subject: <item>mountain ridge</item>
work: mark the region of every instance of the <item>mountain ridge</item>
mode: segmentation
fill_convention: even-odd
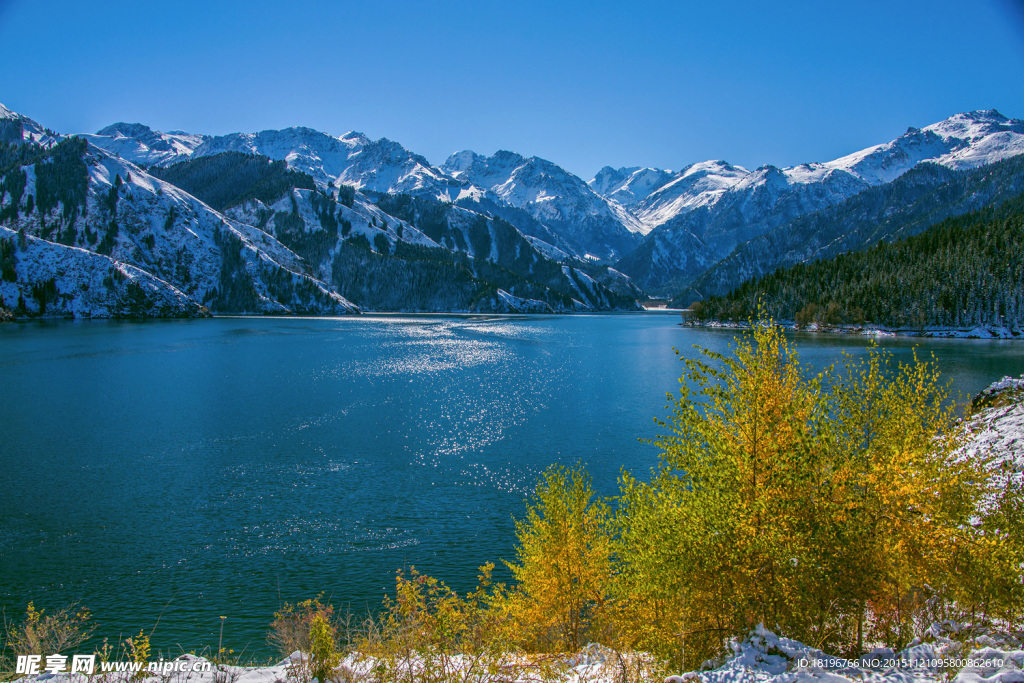
[[[549,282],[561,295],[583,297],[574,304],[559,299],[554,309],[608,305],[612,298],[577,286],[587,271],[602,273],[603,285],[634,296],[644,296],[637,286],[657,295],[676,294],[728,259],[735,250],[808,215],[837,205],[871,188],[888,185],[925,162],[956,170],[978,168],[1024,152],[1024,122],[990,109],[962,113],[830,161],[779,167],[768,164],[752,170],[720,160],[694,162],[676,171],[639,166],[601,169],[589,183],[544,158],[501,149],[488,157],[469,150],[454,153],[438,166],[389,138],[374,140],[356,131],[334,136],[304,126],[216,136],[157,131],[144,124],[119,122],[82,136],[93,149],[156,175],[177,164],[235,153],[265,158],[312,179],[305,190],[294,189],[285,204],[260,202],[235,210],[224,205],[222,219],[251,221],[272,236],[281,224],[287,239],[308,248],[316,240],[318,258],[351,239],[337,236],[335,224],[343,215],[371,254],[443,261],[478,274],[486,271],[509,285],[535,276],[534,266],[502,254],[494,235],[501,234],[503,247],[528,252],[530,264],[559,263],[570,273]],[[29,144],[46,150],[65,138],[0,105],[0,138],[7,144]],[[389,216],[378,208],[393,196],[409,196],[424,202],[417,215],[437,241],[407,221]],[[334,269],[306,263],[330,292]],[[30,214],[32,207],[7,204],[6,212]],[[753,263],[772,256],[748,247]],[[513,267],[514,275],[492,270],[500,262]],[[343,197],[355,198],[355,208],[338,207]],[[360,257],[351,266],[378,268]],[[530,296],[546,294],[523,284]],[[413,255],[410,248],[438,251]]]
[[[0,307],[21,317],[193,316],[211,312],[336,315],[360,310],[341,290],[392,310],[543,312],[629,308],[637,305],[571,264],[558,264],[511,226],[503,227],[479,213],[426,199],[445,209],[434,240],[412,223],[388,214],[371,198],[349,185],[319,187],[310,176],[260,155],[232,152],[198,156],[188,149],[186,159],[164,168],[154,164],[154,174],[202,161],[206,169],[179,168],[173,184],[83,137],[59,137],[49,152],[28,135],[40,126],[12,112],[4,119],[16,122],[18,138],[5,147],[0,172],[0,220],[6,232],[1,236],[7,258]],[[116,124],[105,129],[106,138],[146,145],[144,152],[170,152],[161,159],[182,157],[175,141],[141,124]],[[387,141],[372,150],[404,158],[400,147]],[[608,273],[602,280],[624,292],[631,291],[615,284],[625,276]],[[348,136],[353,145],[364,144],[365,137]],[[127,300],[118,284],[129,280]],[[187,185],[205,201],[179,188]],[[316,135],[307,128],[298,135]]]

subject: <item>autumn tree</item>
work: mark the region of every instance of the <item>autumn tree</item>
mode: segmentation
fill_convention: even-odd
[[[496,598],[495,606],[517,625],[522,644],[531,649],[549,651],[575,651],[602,627],[606,613],[611,567],[608,505],[594,496],[590,477],[580,468],[553,467],[544,473],[530,502],[526,517],[516,522],[518,544],[516,560],[506,563],[516,581],[514,588]]]
[[[630,644],[691,667],[723,651],[726,642],[760,623],[814,646],[848,652],[860,650],[867,636],[900,648],[918,628],[929,598],[944,590],[950,600],[963,583],[964,548],[977,557],[990,555],[999,544],[985,538],[974,523],[980,501],[995,489],[984,463],[957,456],[966,436],[932,363],[895,365],[889,355],[873,347],[863,359],[846,358],[842,368],[811,375],[801,368],[797,354],[774,324],[760,323],[726,355],[702,350],[702,358],[690,359],[664,435],[657,442],[663,453],[650,483],[624,475],[618,523],[616,597],[623,610],[622,631]]]

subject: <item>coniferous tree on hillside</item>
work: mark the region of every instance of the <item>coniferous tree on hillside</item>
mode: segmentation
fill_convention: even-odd
[[[874,324],[897,328],[996,326],[1019,330],[1024,322],[1024,194],[996,208],[990,208],[943,221],[922,234],[892,243],[883,242],[868,250],[845,254],[831,259],[797,265],[748,282],[726,296],[710,298],[694,306],[696,320],[746,320],[756,315],[760,301],[766,315],[803,324]]]
[[[225,152],[217,155],[199,157],[180,162],[162,169],[158,168],[151,169],[151,173],[197,197],[219,212],[252,199],[257,199],[268,205],[274,203],[292,189],[298,188],[314,190],[317,186],[309,175],[288,169],[285,161],[273,161],[265,157],[234,152]]]

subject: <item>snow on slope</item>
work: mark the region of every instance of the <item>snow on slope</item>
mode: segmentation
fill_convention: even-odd
[[[378,192],[397,192],[445,197],[449,196],[450,179],[420,156],[385,138],[375,141],[353,131],[337,138],[307,127],[294,127],[281,130],[267,130],[255,133],[236,133],[219,136],[192,135],[184,133],[158,133],[141,124],[117,123],[100,130],[96,135],[84,135],[92,143],[137,164],[166,166],[193,156],[208,156],[230,151],[262,155],[272,159],[286,161],[291,169],[309,173],[321,188],[344,183],[360,189]]]
[[[157,132],[142,124],[119,122],[106,127],[93,134],[82,135],[92,144],[138,165],[151,166],[166,166],[190,157],[199,146],[206,140],[207,136],[190,134],[178,131],[167,133]]]
[[[1017,378],[1007,376],[990,385],[976,396],[972,403],[973,415],[969,420],[974,435],[963,451],[967,457],[977,459],[991,459],[998,476],[1010,478],[1019,484],[1024,478],[1024,376]]]
[[[925,160],[954,169],[974,168],[1024,153],[1024,121],[1008,119],[992,109],[959,114],[920,130],[913,128],[889,143],[874,146],[826,163],[810,163],[784,169],[767,165],[751,171],[719,161],[693,164],[631,208],[636,216],[651,230],[644,245],[617,266],[645,287],[657,292],[689,282],[702,274],[685,252],[685,245],[692,243],[694,237],[712,249],[716,259],[723,259],[738,245],[810,213],[833,206],[871,187],[891,182]],[[646,262],[644,254],[660,254],[662,265]],[[657,242],[656,248],[646,242]]]
[[[419,155],[414,154],[397,143],[384,138],[374,141],[360,133],[350,132],[337,138],[309,128],[296,127],[282,130],[269,130],[256,133],[240,133],[212,138],[196,149],[195,155],[211,155],[226,151],[238,151],[263,155],[273,159],[286,161],[291,168],[310,174],[321,187],[334,186],[343,183],[364,191],[414,194],[450,198],[450,179]]]
[[[617,260],[635,250],[644,234],[660,243],[647,251],[669,265],[670,274],[658,275],[656,264],[622,267],[629,274],[649,272],[644,286],[657,288],[672,280],[689,280],[697,275],[708,256],[679,254],[680,263],[672,263],[672,253],[698,242],[711,249],[712,259],[721,258],[740,243],[805,214],[831,206],[871,186],[890,182],[924,160],[960,169],[985,164],[1024,152],[1024,121],[1007,119],[992,109],[959,114],[922,129],[911,128],[899,138],[826,162],[779,168],[768,165],[752,171],[717,160],[692,164],[677,172],[648,168],[604,168],[588,183],[545,160],[502,151],[487,158],[467,150],[453,154],[440,168],[389,139],[372,140],[357,132],[335,137],[307,128],[234,134],[210,138],[169,139],[170,134],[158,134],[156,144],[169,144],[175,154],[209,155],[229,150],[257,153],[287,162],[292,168],[309,173],[321,187],[345,183],[367,192],[404,193],[452,202],[506,218],[522,231],[572,256]],[[143,126],[117,124],[102,131],[113,135],[102,142],[122,156],[143,163],[165,163],[173,157],[152,147],[153,132]],[[664,231],[692,232],[692,237],[670,235]],[[188,152],[195,139],[204,140]]]
[[[531,217],[562,238],[580,255],[589,253],[603,259],[611,259],[624,254],[636,246],[644,228],[628,210],[614,202],[597,194],[581,179],[549,161],[536,157],[527,158],[516,153],[502,150],[488,158],[468,150],[453,154],[440,168],[455,179],[483,189],[487,197],[505,206],[523,210]]]
[[[950,152],[936,160],[940,164],[956,169],[973,168],[1024,153],[1024,120],[1016,119],[1009,119],[993,109],[957,114],[943,121],[927,127],[923,131],[937,134],[952,147]]]
[[[148,255],[132,238],[116,244],[112,255],[138,259],[159,269],[169,267],[172,251],[176,255],[183,249],[194,255],[188,281],[189,291],[204,298],[220,285],[223,246],[218,244],[217,234],[230,234],[239,240],[246,274],[250,277],[258,298],[258,310],[264,312],[287,313],[316,306],[311,300],[278,301],[264,279],[268,270],[282,269],[289,274],[290,279],[310,285],[325,302],[325,313],[354,312],[354,306],[303,272],[305,264],[297,255],[271,236],[251,225],[226,218],[199,200],[174,186],[147,174],[128,162],[97,154],[90,170],[90,199],[93,204],[114,186],[117,176],[131,180],[121,185],[123,195],[128,201],[118,207],[117,219],[129,234],[148,233],[163,239],[153,239],[156,246]],[[99,206],[90,206],[90,216],[100,211]]]
[[[278,221],[281,215],[298,215],[302,220],[304,235],[309,236],[325,230],[314,200],[314,192],[307,189],[294,189],[269,206],[255,199],[229,209],[224,214],[244,225],[261,225],[261,230],[272,236],[280,237]],[[351,225],[349,236],[363,235],[371,245],[376,243],[379,234],[386,239],[392,252],[399,241],[418,246],[436,248],[440,246],[411,224],[388,215],[358,193],[351,207],[338,205],[337,221],[346,221]],[[312,269],[314,276],[325,282],[331,281],[332,275],[331,252],[327,252],[323,261],[319,263],[306,262],[305,265]]]
[[[579,178],[551,162],[537,157],[526,158],[516,153],[502,150],[487,158],[469,151],[454,154],[441,167],[456,179],[469,181],[474,185],[491,191],[509,205],[519,208],[526,208],[539,220],[567,222],[574,219],[613,218],[619,217],[610,202],[606,201]],[[622,226],[632,232],[642,232],[642,227],[630,215]]]
[[[9,109],[0,103],[0,142],[9,144],[24,141],[36,143],[46,148],[50,147],[60,139],[59,135],[45,128],[33,120]]]
[[[100,268],[105,278],[109,261],[133,266],[150,276],[138,278],[145,283],[161,282],[199,305],[208,304],[223,311],[239,312],[344,314],[358,311],[355,306],[307,273],[304,261],[271,236],[253,226],[227,218],[179,188],[145,173],[137,166],[94,146],[83,155],[88,178],[85,204],[75,219],[68,220],[59,204],[46,215],[26,212],[31,183],[21,197],[19,216],[6,224],[12,231],[20,229],[61,253],[102,252],[102,260],[75,256],[84,267]],[[38,283],[32,271],[26,271],[24,281],[19,270],[19,285],[25,288]],[[34,166],[24,168],[30,179],[34,176]],[[87,315],[83,308],[68,311],[76,315]],[[85,274],[79,280],[90,281],[97,276]],[[103,315],[103,306],[98,306],[96,315]],[[19,248],[16,260],[23,257]]]
[[[604,166],[588,184],[597,193],[614,201],[626,208],[631,208],[659,189],[672,179],[674,175],[672,171],[652,168],[626,167],[615,169],[609,166]]]
[[[84,249],[51,242],[26,234],[23,247],[17,250],[15,269],[17,281],[0,280],[0,307],[16,309],[20,302],[29,314],[44,317],[106,318],[147,316],[164,317],[196,317],[206,314],[206,309],[172,285],[136,267]],[[41,301],[30,293],[32,285],[42,287],[52,281],[52,292]],[[0,225],[0,238],[18,242],[20,236],[14,231]]]
[[[750,192],[762,185],[773,183],[775,192],[800,192],[800,186],[828,183],[849,187],[841,195],[841,200],[867,187],[890,182],[923,161],[930,161],[955,169],[972,168],[1024,153],[1024,121],[1006,118],[994,110],[981,110],[958,114],[922,129],[910,128],[905,134],[890,142],[870,147],[828,162],[803,164],[781,169],[768,165],[754,172],[720,161],[706,161],[686,167],[662,183],[656,169],[603,169],[589,184],[605,197],[617,199],[625,206],[634,207],[635,214],[648,231],[698,207],[713,206],[727,198],[730,193]],[[844,180],[836,180],[836,174],[848,175]],[[630,203],[629,196],[636,197],[635,203]]]
[[[775,195],[804,195],[801,209],[816,210],[869,186],[889,182],[926,159],[955,168],[974,167],[1024,152],[1024,121],[1007,119],[993,109],[960,114],[922,129],[911,129],[897,139],[824,163],[810,163],[783,169],[767,166],[752,172],[719,160],[691,164],[677,173],[651,168],[602,169],[588,184],[546,160],[502,151],[488,158],[469,151],[455,153],[439,168],[387,138],[374,141],[354,131],[337,138],[303,127],[214,137],[156,133],[138,124],[114,124],[89,139],[135,163],[165,165],[190,154],[207,155],[229,150],[256,153],[288,162],[291,167],[309,173],[322,187],[342,182],[367,191],[425,195],[450,201],[479,200],[485,192],[510,207],[525,209],[537,220],[554,225],[558,232],[593,232],[613,238],[617,227],[643,235],[681,215],[728,200],[730,194],[756,192],[767,185]],[[822,192],[806,188],[824,184],[843,190]],[[756,203],[770,210],[775,202],[762,199]],[[599,245],[590,244],[584,251],[603,252]],[[807,202],[808,195],[821,200]]]
[[[643,223],[651,228],[662,224],[678,215],[703,206],[713,205],[722,198],[725,193],[735,187],[750,175],[746,169],[720,161],[707,161],[690,165],[680,171],[652,192],[639,200],[633,207],[637,216]]]
[[[724,663],[716,668],[667,677],[666,683],[812,683],[850,683],[861,681],[876,683],[947,683],[952,676],[953,683],[1021,683],[1024,679],[1024,651],[1017,637],[995,631],[970,638],[957,623],[933,624],[924,639],[917,638],[912,645],[898,653],[883,647],[850,659],[828,654],[796,641],[778,636],[762,626],[756,627],[746,639],[731,644],[732,651]],[[940,667],[947,662],[953,665],[951,671]]]
[[[478,202],[489,194],[430,165],[424,158],[387,139],[374,141],[356,132],[336,138],[308,128],[213,137],[155,131],[142,124],[117,123],[82,138],[90,142],[87,201],[70,219],[59,205],[45,216],[27,210],[26,197],[35,193],[34,167],[25,167],[27,185],[11,224],[36,236],[108,255],[115,260],[132,262],[218,312],[230,305],[261,312],[322,312],[316,306],[349,311],[352,304],[333,294],[331,287],[343,287],[348,274],[335,266],[376,269],[373,261],[362,262],[348,255],[336,261],[343,242],[356,239],[356,245],[385,256],[397,254],[398,243],[463,253],[478,262],[489,262],[524,279],[520,284],[498,270],[486,271],[501,280],[510,298],[496,299],[494,305],[509,310],[527,310],[532,304],[514,302],[542,295],[546,309],[628,307],[628,299],[638,293],[620,272],[578,292],[584,299],[573,301],[574,284],[589,277],[575,266],[580,253],[562,248],[565,242],[539,224],[536,245],[509,223],[491,219],[490,206]],[[294,190],[268,206],[254,199],[220,213],[179,189],[150,176],[131,161],[158,166],[227,151],[250,153],[285,161],[291,168],[312,174],[324,192]],[[405,198],[389,205],[372,197],[373,193],[396,193],[434,202],[408,212]],[[329,186],[343,184],[357,187],[351,207],[330,196]],[[386,214],[382,205],[412,220],[423,221],[439,243],[407,221]],[[548,282],[554,259],[571,264],[569,271]],[[231,255],[235,250],[231,240],[240,242],[238,257]],[[473,208],[454,205],[455,201],[468,202]],[[388,305],[403,305],[393,296]],[[226,267],[244,271],[225,274]],[[88,215],[87,223],[73,221]]]

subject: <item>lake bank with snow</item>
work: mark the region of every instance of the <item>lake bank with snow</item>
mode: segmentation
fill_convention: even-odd
[[[857,335],[869,337],[913,337],[963,339],[1024,339],[1024,330],[1004,326],[984,325],[957,328],[934,326],[891,328],[886,326],[865,324],[838,324],[812,323],[801,325],[794,321],[778,320],[773,322],[788,331]],[[709,320],[705,321],[688,319],[684,317],[682,326],[691,328],[744,330],[750,327],[750,322]]]

